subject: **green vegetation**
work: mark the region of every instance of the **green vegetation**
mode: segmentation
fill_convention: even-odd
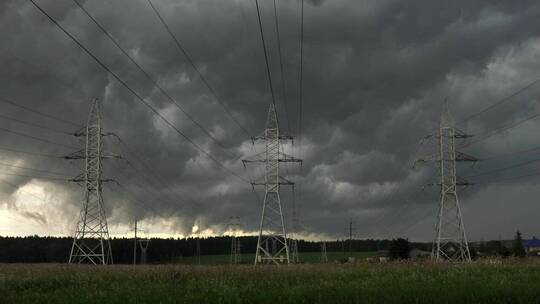
[[[108,266],[102,267],[43,264],[0,264],[0,303],[213,303],[397,303],[540,303],[540,262],[527,260],[522,262],[506,262],[502,264],[485,264],[477,262],[469,265],[449,264],[411,263],[308,264],[278,267],[272,266],[185,266],[171,265],[149,266]]]
[[[359,260],[375,255],[375,252],[327,252],[328,262],[346,262],[349,256]],[[205,255],[200,257],[200,265],[225,265],[230,263],[230,255]],[[301,252],[299,258],[302,263],[318,263],[321,259],[321,252]],[[187,265],[194,265],[198,264],[197,258],[191,256],[175,259],[172,263]],[[245,264],[248,265],[253,263],[255,258],[255,254],[251,253],[249,254],[242,254],[241,259],[241,264]]]
[[[410,250],[411,250],[410,245],[407,239],[399,238],[391,241],[389,252],[390,257],[395,260],[400,259],[408,259]]]

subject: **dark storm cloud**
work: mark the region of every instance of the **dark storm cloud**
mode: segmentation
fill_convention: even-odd
[[[477,134],[514,122],[540,111],[535,94],[527,91],[510,104],[464,123],[460,121],[538,76],[540,46],[540,5],[535,1],[314,1],[305,3],[304,106],[303,144],[305,160],[301,176],[296,168],[288,170],[290,178],[300,182],[301,198],[297,203],[303,228],[310,233],[338,236],[344,232],[346,219],[353,217],[362,236],[392,236],[403,233],[414,238],[431,237],[425,230],[438,196],[434,190],[418,191],[435,176],[433,169],[410,170],[419,138],[436,130],[443,99],[448,98],[461,129]],[[118,179],[124,187],[110,186],[106,191],[108,211],[114,224],[128,223],[133,217],[172,219],[179,232],[189,233],[196,219],[220,233],[230,216],[240,215],[247,230],[255,230],[261,209],[248,184],[229,175],[167,126],[83,52],[27,1],[3,1],[0,5],[2,35],[0,95],[37,110],[84,124],[92,97],[103,100],[105,128],[119,135],[159,176],[159,181],[112,137],[107,139],[108,150],[125,155],[138,170],[134,170],[124,161],[107,160],[105,173]],[[186,111],[218,139],[226,150],[211,140],[160,93],[108,40],[72,1],[37,1],[115,72],[181,130],[231,170],[251,179],[262,171],[244,170],[238,158],[253,154],[248,136],[225,113],[162,27],[146,1],[85,1],[85,7]],[[253,1],[189,1],[155,0],[155,4],[230,112],[253,135],[261,133],[271,98],[265,76],[265,68]],[[299,1],[278,1],[286,79],[285,84],[292,135],[298,135]],[[504,137],[495,137],[473,146],[466,152],[486,156],[535,146],[535,121]],[[287,131],[273,20],[273,2],[260,0],[282,131]],[[481,221],[480,207],[503,191],[515,191],[517,183],[536,184],[534,177],[495,186],[480,184],[462,195],[468,222]],[[76,175],[82,164],[1,151],[2,162],[21,162],[26,166]],[[59,155],[71,152],[67,149],[0,131],[1,146]],[[78,127],[45,118],[0,102],[1,114],[73,132]],[[74,139],[2,119],[0,126],[69,145],[82,146]],[[74,208],[80,204],[80,189],[52,181],[54,191],[66,192],[64,205]],[[461,169],[464,175],[472,175],[506,165],[504,160]],[[22,188],[32,179],[5,175],[1,177]],[[285,209],[290,216],[290,191],[284,190]],[[532,193],[522,192],[524,204],[532,207]],[[6,200],[17,188],[2,184]],[[531,171],[531,166],[512,171],[515,176]],[[496,230],[515,229],[513,225],[501,223]],[[475,224],[470,224],[472,237],[485,236],[474,232]],[[23,174],[27,171],[11,168],[9,172]]]

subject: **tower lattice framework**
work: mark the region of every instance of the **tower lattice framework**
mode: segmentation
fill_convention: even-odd
[[[113,264],[111,247],[102,194],[102,185],[105,180],[102,179],[102,159],[110,157],[103,154],[103,136],[100,103],[96,98],[92,104],[86,127],[75,133],[75,136],[85,137],[85,149],[74,153],[66,157],[66,159],[85,159],[85,172],[72,180],[84,186],[84,194],[83,203],[74,237],[69,259],[69,264],[79,264],[83,263],[98,264]]]
[[[240,240],[237,236],[241,226],[239,217],[232,217],[229,222],[228,227],[231,231],[231,247],[230,260],[230,264],[237,264],[241,262],[241,247]]]
[[[438,133],[434,136],[427,137],[433,137],[437,140],[438,152],[433,156],[418,161],[434,161],[438,163],[440,182],[436,184],[440,187],[440,199],[434,238],[432,248],[432,256],[435,260],[464,261],[469,262],[471,258],[461,210],[457,190],[459,186],[467,186],[472,184],[457,178],[456,167],[456,162],[476,162],[478,159],[456,150],[457,141],[471,137],[455,127],[454,122],[449,110],[447,102],[444,107],[441,117]]]
[[[299,256],[297,234],[298,230],[298,219],[296,207],[296,194],[293,187],[293,194],[292,215],[292,227],[290,243],[291,258],[291,262],[294,263],[299,263],[300,261]]]
[[[285,162],[301,162],[301,160],[293,157],[284,153],[280,142],[289,139],[292,143],[293,137],[289,135],[284,135],[280,134],[279,126],[275,106],[271,104],[268,112],[265,133],[261,136],[252,137],[253,141],[263,141],[265,145],[265,150],[252,158],[243,160],[244,165],[247,163],[264,163],[265,169],[265,173],[262,179],[252,182],[252,186],[265,186],[265,191],[256,250],[255,265],[262,263],[272,263],[277,264],[286,263],[290,263],[290,255],[284,218],[282,205],[280,197],[280,186],[285,185],[293,186],[295,184],[280,175],[280,163]]]

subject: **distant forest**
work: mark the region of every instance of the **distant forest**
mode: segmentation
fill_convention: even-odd
[[[67,262],[73,239],[69,237],[48,237],[31,236],[27,237],[0,237],[0,263],[63,263]],[[194,255],[196,250],[196,238],[178,239],[166,239],[156,238],[151,240],[147,253],[147,263],[169,263],[177,260],[182,257],[189,257]],[[327,251],[370,251],[387,250],[391,241],[387,240],[350,240],[326,242]],[[229,254],[231,247],[231,237],[223,236],[219,237],[200,238],[200,245],[201,255]],[[133,257],[133,239],[127,238],[112,238],[111,242],[114,264],[125,264],[132,263]],[[239,237],[241,253],[254,253],[256,247],[257,237],[253,236]],[[320,251],[320,242],[298,240],[298,247],[300,252],[315,252]],[[412,244],[417,248],[428,249],[430,244]]]

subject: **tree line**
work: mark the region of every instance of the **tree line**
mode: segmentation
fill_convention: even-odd
[[[67,263],[73,241],[72,237],[50,237],[29,236],[25,237],[0,237],[0,263]],[[147,263],[171,263],[183,257],[190,257],[195,255],[197,244],[197,238],[151,238],[147,253]],[[392,240],[350,240],[346,239],[326,242],[327,251],[339,252],[356,251],[373,251],[388,250]],[[232,237],[228,236],[218,236],[198,239],[200,246],[200,255],[211,255],[230,254]],[[133,250],[134,242],[133,238],[112,238],[111,242],[114,264],[128,264],[133,262]],[[240,249],[242,254],[255,252],[257,241],[257,236],[244,236],[236,238],[240,241]],[[298,240],[298,248],[300,252],[316,252],[320,251],[321,242]],[[418,243],[416,245],[425,247],[427,245]],[[141,248],[137,248],[139,255]]]

